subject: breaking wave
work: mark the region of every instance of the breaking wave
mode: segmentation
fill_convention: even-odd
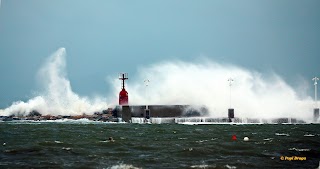
[[[269,118],[284,117],[292,117],[306,119],[312,119],[312,110],[313,102],[311,97],[309,96],[303,98],[299,97],[303,93],[307,93],[307,91],[297,91],[289,85],[278,75],[274,73],[266,75],[233,65],[220,64],[210,60],[205,60],[198,63],[194,63],[178,61],[174,62],[173,61],[160,63],[141,68],[137,79],[128,81],[128,91],[131,104],[180,104],[203,105],[207,106],[211,117],[227,117],[227,110],[230,106],[230,88],[228,78],[232,77],[234,81],[231,87],[231,107],[235,109],[235,117]],[[145,79],[149,79],[151,83],[146,87],[143,83]],[[119,87],[119,82],[115,80],[113,83],[115,89]],[[305,90],[309,87],[304,87]]]
[[[33,98],[26,102],[21,101],[15,102],[9,107],[3,110],[2,115],[9,115],[13,114],[20,115],[26,115],[33,111],[37,111],[44,115],[80,115],[84,113],[93,113],[97,111],[101,111],[107,109],[108,106],[104,98],[97,98],[91,99],[87,97],[81,97],[72,91],[71,87],[70,82],[66,77],[66,73],[65,69],[66,65],[66,59],[65,61],[66,52],[65,48],[60,48],[48,58],[46,62],[40,70],[38,74],[44,88],[45,88],[45,92],[40,95]]]

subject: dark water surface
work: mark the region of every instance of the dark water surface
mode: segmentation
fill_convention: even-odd
[[[189,125],[167,124],[121,124],[99,123],[79,123],[17,122],[0,122],[0,168],[258,168],[318,168],[320,159],[320,124],[283,125],[269,124],[257,125],[253,124],[247,125]],[[301,159],[289,161],[289,157],[302,157]],[[230,140],[234,133],[238,137],[237,141]],[[242,140],[246,136],[251,139],[247,142]],[[112,137],[116,142],[109,142],[108,137]]]

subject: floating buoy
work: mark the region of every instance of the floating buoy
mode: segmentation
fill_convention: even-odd
[[[4,146],[7,144],[4,142],[3,145]]]
[[[235,140],[233,141],[237,140],[237,139],[236,135],[232,135],[232,140]]]
[[[244,140],[245,141],[249,141],[249,138],[248,137],[244,137],[243,141]]]

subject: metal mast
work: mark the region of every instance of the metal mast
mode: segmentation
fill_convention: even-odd
[[[146,95],[146,99],[148,99],[148,97],[147,88],[150,81],[151,80],[148,79],[144,80],[145,86],[146,87],[145,90]],[[146,109],[148,109],[148,104],[146,104]]]
[[[320,79],[318,77],[314,77],[312,80],[314,81],[315,91],[315,108],[317,108],[317,81]]]
[[[230,77],[228,80],[230,89],[230,94],[229,98],[230,104],[230,109],[231,107],[231,87],[234,80]]]

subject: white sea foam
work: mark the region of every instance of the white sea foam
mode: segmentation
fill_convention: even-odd
[[[120,164],[116,165],[113,166],[107,168],[109,169],[139,169],[139,168],[132,166],[134,165],[123,164]]]
[[[236,169],[238,167],[234,166],[231,166],[227,164],[228,165],[225,165],[226,168],[231,169]]]
[[[303,151],[310,151],[312,149],[306,149],[292,148],[287,149],[289,150],[293,151],[291,150],[300,152]]]
[[[64,150],[69,151],[73,149],[69,147],[68,147],[63,147],[62,150]]]
[[[107,122],[100,121],[96,121],[90,120],[86,118],[83,118],[79,119],[64,119],[48,120],[32,121],[28,121],[26,122],[39,123],[62,123],[77,124],[88,124],[105,123]],[[109,123],[111,123],[110,121]]]
[[[287,133],[275,133],[275,135],[280,136],[291,136]]]
[[[203,169],[210,168],[216,168],[216,165],[212,165],[202,164],[200,165],[193,165],[189,167],[192,168]]]
[[[53,142],[56,142],[54,143],[60,144],[64,142],[62,142],[57,140]]]
[[[303,136],[308,137],[314,137],[316,135],[310,134],[306,134]]]
[[[262,140],[266,141],[272,141],[274,139],[272,138],[266,138]]]

